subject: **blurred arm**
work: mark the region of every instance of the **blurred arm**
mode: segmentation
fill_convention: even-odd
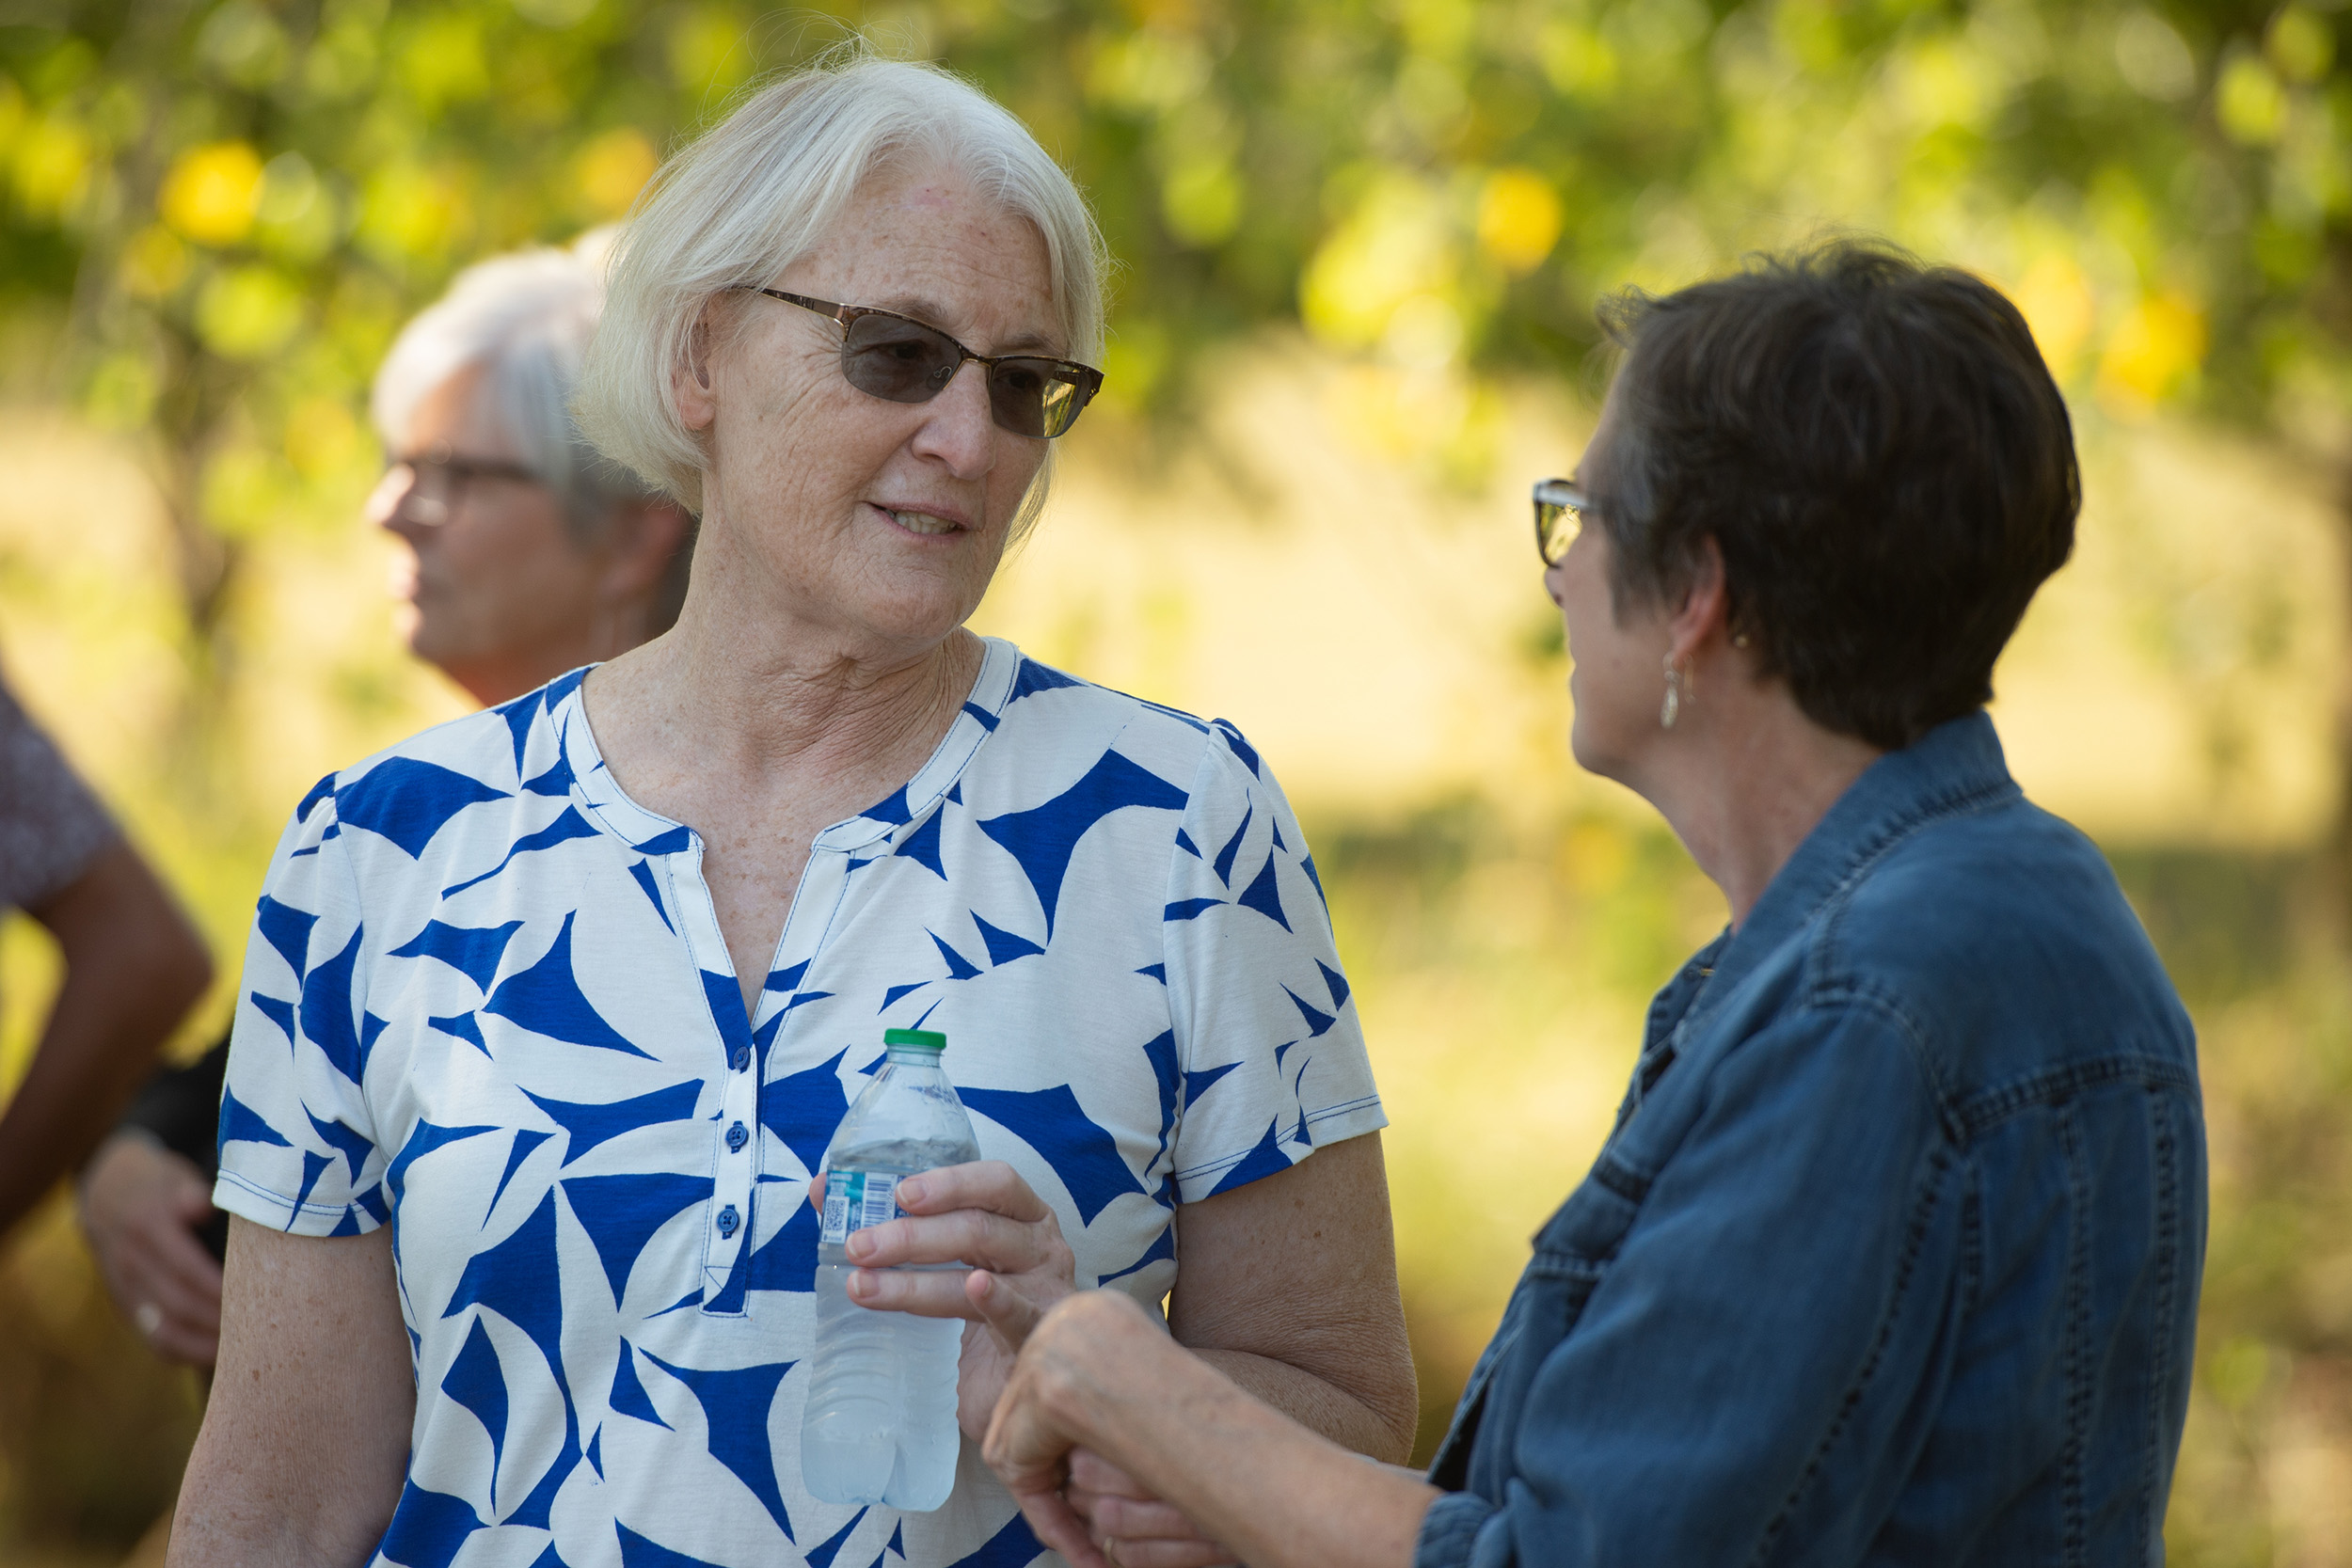
[[[1172,1337],[1250,1394],[1334,1442],[1378,1459],[1403,1462],[1411,1450],[1417,1418],[1417,1392],[1400,1295],[1380,1137],[1375,1132],[1327,1147],[1289,1169],[1178,1209],[1179,1275],[1168,1307]]]
[[[375,1548],[401,1496],[416,1402],[408,1343],[399,1310],[389,1225],[359,1237],[312,1238],[284,1235],[239,1218],[231,1221],[216,1378],[183,1485],[171,1536],[168,1568],[301,1568],[365,1562]]]
[[[1169,1343],[1143,1310],[1113,1290],[1073,1295],[1055,1307],[1030,1336],[991,1424],[984,1453],[1042,1539],[1078,1568],[1096,1568],[1106,1561],[1061,1490],[1075,1445],[1103,1455],[1259,1568],[1407,1568],[1423,1516],[1441,1493],[1386,1465],[1370,1465],[1252,1397],[1210,1361]]]
[[[79,1186],[80,1216],[87,1239],[119,1310],[139,1327],[152,1349],[166,1358],[209,1369],[216,1354],[221,1281],[219,1256],[228,1218],[211,1204],[217,1123],[229,1046],[225,1038],[196,1063],[153,1072],[116,1128],[86,1164]]]
[[[97,855],[78,878],[27,911],[53,933],[62,949],[66,973],[30,1068],[0,1121],[0,1231],[5,1231],[95,1147],[146,1073],[159,1046],[211,981],[211,962],[198,935],[135,851],[119,839]]]
[[[152,1349],[167,1359],[208,1368],[216,1356],[222,1273],[199,1234],[214,1213],[210,1181],[199,1167],[141,1127],[125,1127],[109,1135],[85,1171],[79,1191],[82,1225],[118,1309],[137,1325]]]

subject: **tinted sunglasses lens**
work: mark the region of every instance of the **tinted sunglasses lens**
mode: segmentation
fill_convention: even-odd
[[[1540,554],[1547,564],[1557,564],[1575,534],[1575,513],[1570,509],[1557,502],[1538,500],[1534,504],[1535,525]]]
[[[858,316],[850,325],[844,339],[841,360],[844,375],[858,389],[886,400],[905,404],[922,403],[939,394],[961,366],[961,356],[955,343],[945,335],[914,322],[876,314]]]
[[[1054,438],[1067,432],[1090,397],[1090,389],[1081,384],[1069,368],[1057,361],[1039,358],[1005,359],[991,369],[990,384],[993,416],[997,424],[1009,432],[1034,438]]]

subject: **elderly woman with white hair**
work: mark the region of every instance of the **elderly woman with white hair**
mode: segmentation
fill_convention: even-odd
[[[296,808],[260,901],[222,1116],[219,1201],[234,1214],[216,1390],[181,1497],[175,1563],[1020,1565],[1042,1550],[968,1441],[953,1496],[934,1513],[823,1504],[803,1489],[797,1446],[809,1375],[818,1218],[806,1200],[828,1141],[896,1026],[939,1030],[985,1158],[902,1180],[897,1217],[849,1237],[858,1305],[965,1321],[960,1418],[978,1437],[1029,1323],[1073,1290],[1106,1286],[1158,1312],[1175,1342],[1314,1430],[1369,1455],[1402,1458],[1415,1418],[1369,1069],[1307,846],[1271,773],[1236,730],[1095,687],[963,628],[1042,491],[1050,450],[1099,386],[1102,247],[1077,189],[1010,115],[944,72],[853,57],[767,86],[662,172],[622,237],[578,413],[602,450],[700,515],[696,562],[676,628],[641,648],[329,776]],[[1176,1564],[1216,1557],[1168,1510],[1165,1535],[1135,1555]],[[1096,1465],[1078,1487],[1131,1495],[1133,1482]]]

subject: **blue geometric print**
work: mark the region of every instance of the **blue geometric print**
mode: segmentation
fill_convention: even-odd
[[[798,1457],[818,1243],[808,1184],[892,1026],[940,1028],[984,1154],[1029,1172],[1074,1253],[1074,1274],[1155,1306],[1178,1282],[1175,1212],[1383,1124],[1306,844],[1270,773],[1235,732],[1088,684],[990,641],[975,685],[928,762],[869,808],[819,832],[749,1010],[700,865],[705,841],[623,794],[595,746],[576,674],[501,709],[437,728],[326,782],[296,816],[258,901],[222,1116],[222,1204],[296,1236],[359,1236],[397,1220],[393,1268],[418,1382],[408,1481],[377,1561],[538,1568],[596,1562],[879,1568],[910,1560],[897,1511],[832,1508],[806,1496]],[[915,1532],[914,1568],[1030,1563],[1040,1548],[1000,1491],[963,1489]]]
[[[316,916],[283,904],[264,895],[257,904],[256,931],[281,955],[299,981],[307,971],[309,935],[317,920]]]
[[[1105,816],[1128,807],[1181,811],[1186,804],[1185,793],[1116,752],[1105,752],[1074,784],[1040,807],[978,822],[979,830],[1014,855],[1027,876],[1044,914],[1050,942],[1062,883],[1079,840]]]
[[[524,1027],[555,1039],[656,1059],[615,1030],[587,1000],[577,980],[572,958],[572,932],[577,911],[566,914],[555,942],[537,963],[502,982],[481,1010],[510,1019]]]
[[[635,1368],[635,1349],[625,1339],[620,1345],[612,1388],[608,1400],[608,1407],[615,1413],[628,1415],[669,1430],[673,1430],[655,1409]]]
[[[563,1164],[568,1166],[604,1142],[648,1125],[672,1121],[691,1116],[703,1087],[699,1082],[670,1086],[618,1102],[585,1104],[557,1101],[524,1090],[525,1096],[568,1134]]]
[[[967,1109],[999,1123],[1034,1148],[1054,1148],[1061,1151],[1055,1166],[1089,1226],[1105,1206],[1126,1193],[1147,1193],[1120,1154],[1115,1133],[1088,1117],[1069,1085],[1062,1085],[1044,1090],[1025,1092],[971,1087],[960,1091]]]
[[[495,1349],[480,1316],[476,1316],[463,1346],[441,1385],[441,1391],[482,1421],[493,1448],[492,1492],[496,1491],[498,1468],[503,1458],[509,1411],[505,1380]]]
[[[464,1498],[420,1489],[412,1481],[406,1483],[391,1522],[378,1548],[383,1560],[405,1568],[448,1568],[472,1533],[486,1527]]]
[[[779,1490],[774,1458],[768,1440],[769,1412],[780,1383],[795,1363],[782,1362],[726,1370],[702,1370],[676,1366],[648,1353],[649,1359],[690,1389],[703,1407],[709,1426],[709,1452],[748,1485],[775,1520],[787,1541],[793,1539],[790,1522]]]
[[[406,943],[390,951],[389,958],[426,956],[440,959],[471,979],[479,990],[487,991],[508,943],[524,923],[516,919],[497,927],[481,928],[453,927],[432,919]]]
[[[353,783],[337,788],[337,818],[347,827],[367,829],[399,846],[412,860],[419,857],[448,821],[469,806],[504,799],[507,793],[451,769],[412,758],[393,757]]]

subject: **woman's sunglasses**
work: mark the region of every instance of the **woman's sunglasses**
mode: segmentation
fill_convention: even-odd
[[[1010,433],[1034,438],[1055,438],[1066,433],[1102,385],[1102,372],[1076,362],[1032,356],[988,356],[972,352],[943,331],[890,310],[837,304],[763,287],[755,292],[833,319],[845,330],[839,362],[845,378],[856,388],[887,401],[911,404],[928,402],[945,389],[966,360],[986,368],[993,422]]]
[[[1539,482],[1534,486],[1533,496],[1536,541],[1540,556],[1547,567],[1557,566],[1580,532],[1585,512],[1595,504],[1585,491],[1573,481],[1554,478]]]

